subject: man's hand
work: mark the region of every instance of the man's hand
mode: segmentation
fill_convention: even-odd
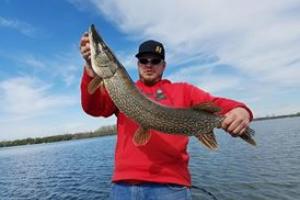
[[[86,63],[85,64],[85,70],[86,70],[88,75],[92,77],[94,77],[94,73],[91,67],[91,55],[90,44],[88,34],[86,31],[82,36],[80,40],[80,52]]]
[[[245,109],[241,107],[240,107],[233,109],[225,114],[225,118],[222,123],[222,127],[223,129],[234,137],[242,135],[245,131],[245,130],[248,126],[250,122],[250,116],[249,112]]]

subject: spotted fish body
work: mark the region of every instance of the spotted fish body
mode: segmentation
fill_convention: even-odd
[[[217,144],[213,132],[213,128],[220,128],[223,118],[214,114],[217,110],[209,105],[201,105],[190,108],[172,108],[155,102],[142,94],[136,87],[126,70],[108,47],[92,25],[89,30],[89,34],[91,49],[91,61],[93,70],[96,74],[96,78],[90,83],[89,90],[92,94],[100,83],[104,85],[111,98],[120,111],[127,115],[131,119],[138,123],[140,127],[135,134],[133,141],[136,145],[145,145],[149,140],[151,135],[148,130],[152,129],[157,130],[163,133],[172,134],[178,134],[190,136],[195,136],[206,146],[211,149],[217,149]],[[250,132],[252,132],[249,128],[242,138],[251,144],[255,145],[255,142],[252,138]]]

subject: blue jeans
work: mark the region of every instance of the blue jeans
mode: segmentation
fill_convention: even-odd
[[[191,191],[189,187],[171,184],[167,184],[147,183],[139,184],[117,183],[113,183],[112,186],[112,190],[110,196],[110,200],[191,200],[192,198]]]

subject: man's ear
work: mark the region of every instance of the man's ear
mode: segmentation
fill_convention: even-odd
[[[165,70],[167,65],[166,61],[164,61],[163,66],[164,71]]]

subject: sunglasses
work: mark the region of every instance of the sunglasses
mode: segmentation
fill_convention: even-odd
[[[162,61],[162,59],[158,58],[149,59],[145,58],[141,58],[139,59],[139,63],[140,63],[144,65],[146,65],[150,63],[152,65],[157,65],[161,63]]]

